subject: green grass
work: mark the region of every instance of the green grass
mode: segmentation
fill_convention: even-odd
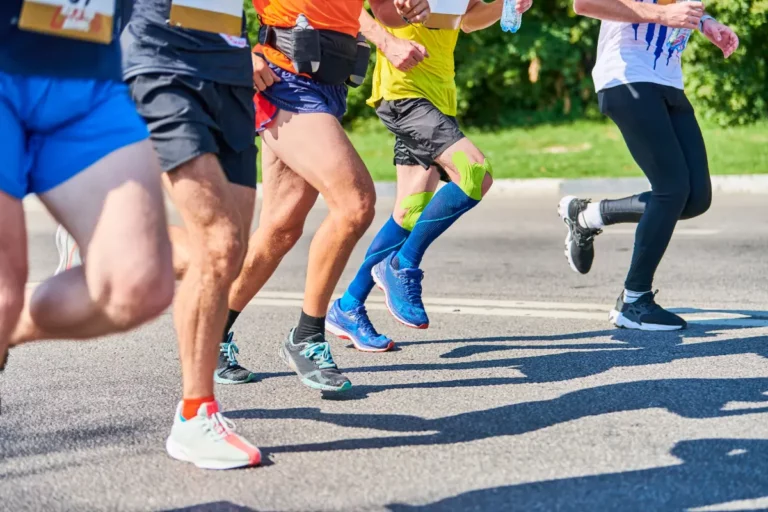
[[[643,176],[632,159],[617,128],[610,122],[584,122],[491,131],[470,130],[466,133],[480,149],[493,161],[496,178],[571,178],[594,177],[624,177]],[[724,129],[712,126],[702,126],[707,147],[711,173],[716,174],[745,174],[768,173],[768,121],[757,125]],[[393,181],[395,177],[392,155],[393,136],[377,122],[370,122],[352,130],[349,135],[362,156],[375,180]]]

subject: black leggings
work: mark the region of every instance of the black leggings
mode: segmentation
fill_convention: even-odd
[[[617,200],[601,201],[601,214],[606,225],[621,223],[638,223],[631,266],[625,284],[626,289],[639,292],[651,290],[654,275],[670,241],[678,219],[686,219],[698,216],[707,211],[711,203],[711,185],[704,141],[692,107],[682,89],[642,82],[616,86],[600,91],[598,95],[601,112],[613,120],[620,130],[633,157],[650,182],[652,191]]]

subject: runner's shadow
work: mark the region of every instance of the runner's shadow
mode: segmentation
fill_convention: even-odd
[[[768,495],[768,472],[764,471],[768,454],[768,441],[751,439],[702,439],[679,442],[670,453],[682,460],[681,464],[642,470],[544,481],[470,491],[426,505],[391,504],[386,508],[392,512],[422,511],[427,512],[477,510],[509,510],[513,503],[514,510],[550,510],[573,511],[591,510],[656,511],[681,511],[736,501],[761,498]]]
[[[180,508],[166,510],[162,512],[259,512],[255,509],[239,505],[226,501],[222,501],[218,502],[207,503]]]
[[[262,409],[232,411],[227,414],[233,419],[299,419],[316,421],[346,427],[405,434],[397,436],[353,439],[272,447],[263,451],[270,453],[371,449],[391,447],[454,444],[482,439],[523,434],[582,418],[620,412],[653,409],[662,409],[685,418],[711,418],[768,412],[768,378],[750,378],[746,379],[673,379],[642,381],[607,385],[571,392],[550,400],[520,403],[432,419],[406,415],[326,413],[316,408]]]

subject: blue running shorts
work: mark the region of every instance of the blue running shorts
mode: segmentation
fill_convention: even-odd
[[[82,79],[51,78],[10,75],[0,71],[0,153],[4,161],[0,169],[0,191],[22,200],[28,194],[42,194],[56,187],[116,150],[148,138],[148,131],[129,96],[128,87],[119,82]]]
[[[344,84],[338,85],[323,84],[309,78],[291,73],[269,63],[270,67],[281,80],[268,87],[265,91],[256,94],[254,100],[256,107],[256,126],[257,132],[261,132],[272,122],[279,109],[298,114],[323,113],[332,115],[341,121],[346,112],[348,87]]]

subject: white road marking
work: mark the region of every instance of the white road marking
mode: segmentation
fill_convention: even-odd
[[[711,236],[719,234],[722,231],[715,229],[693,228],[677,228],[674,233],[675,236],[681,235],[682,236]],[[624,235],[634,235],[636,231],[634,228],[614,228],[610,226],[603,231],[603,234]]]
[[[512,317],[600,321],[608,322],[608,314],[613,306],[609,304],[484,299],[461,297],[424,297],[424,303],[429,313],[480,316]],[[768,327],[768,312],[756,318],[745,312],[724,310],[719,312],[706,310],[690,312],[690,307],[681,316],[690,323],[715,325],[728,327],[751,328]],[[249,306],[298,308],[302,307],[303,293],[296,292],[262,291],[250,302]],[[374,292],[366,303],[368,310],[386,311],[383,295]],[[33,287],[40,283],[28,283],[27,287]]]

